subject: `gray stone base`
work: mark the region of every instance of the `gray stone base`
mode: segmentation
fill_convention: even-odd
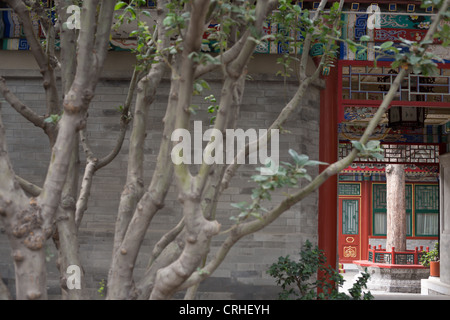
[[[421,293],[421,280],[429,277],[429,268],[416,268],[394,267],[391,265],[387,267],[380,264],[370,266],[357,264],[360,274],[367,268],[367,272],[371,275],[367,284],[367,289],[371,291],[397,292],[400,293]]]
[[[442,282],[441,281],[439,277],[429,277],[429,278],[421,280],[421,294],[424,295],[446,295],[450,296],[450,285]]]

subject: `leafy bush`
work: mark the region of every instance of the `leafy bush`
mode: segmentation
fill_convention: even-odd
[[[370,300],[374,298],[370,292],[365,293],[363,291],[370,276],[366,270],[358,279],[349,290],[349,295],[339,291],[338,288],[342,286],[345,281],[341,275],[333,268],[330,265],[326,266],[326,259],[323,251],[314,246],[307,240],[300,253],[300,260],[297,262],[291,260],[288,256],[279,258],[277,263],[272,264],[267,273],[276,279],[276,283],[283,289],[279,295],[279,299],[284,300],[294,299],[307,300],[325,299],[336,300]],[[322,272],[325,276],[318,279],[316,277],[318,271]]]
[[[430,261],[439,261],[439,244],[440,243],[436,242],[433,250],[426,252],[427,251],[423,251],[424,254],[421,256],[420,261],[420,262],[423,266],[428,267],[430,263]]]

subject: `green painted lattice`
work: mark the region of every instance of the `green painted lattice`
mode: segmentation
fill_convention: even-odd
[[[439,185],[421,185],[415,185],[415,218],[416,222],[415,227],[415,231],[416,235],[421,236],[438,236],[439,206]]]
[[[342,199],[342,234],[350,234],[354,235],[358,234],[359,218],[359,200],[355,199]]]
[[[344,196],[360,196],[361,194],[361,187],[359,183],[340,183],[339,186],[339,190],[338,188],[339,195]]]
[[[412,215],[414,210],[415,219],[414,228],[415,232],[415,236],[437,236],[438,232],[439,204],[439,186],[435,184],[414,184],[414,191],[412,184],[405,184],[406,200],[406,208],[407,236],[412,236],[413,224]],[[373,184],[372,189],[372,207],[373,235],[382,236],[386,235],[386,227],[387,217],[386,204],[386,184]]]
[[[373,235],[382,236],[386,235],[387,212],[386,195],[386,184],[373,184],[372,189],[372,198],[373,226]],[[412,197],[413,197],[411,184],[405,184],[406,212],[407,236],[412,236],[412,208],[413,204]],[[381,227],[380,223],[384,224]],[[374,221],[378,219],[378,222]]]
[[[439,211],[439,189],[438,185],[416,185],[415,188],[416,195],[415,200],[415,206],[416,212],[423,211],[421,212],[426,212],[430,211],[434,212]]]

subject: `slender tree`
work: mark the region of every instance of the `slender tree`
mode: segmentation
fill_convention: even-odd
[[[45,255],[44,244],[47,239],[53,236],[60,252],[59,263],[63,276],[69,264],[79,264],[78,249],[73,211],[77,180],[78,144],[78,132],[86,125],[87,111],[100,75],[107,51],[115,1],[86,1],[81,9],[83,13],[83,27],[80,31],[76,42],[75,31],[68,31],[61,22],[62,63],[61,65],[64,87],[63,101],[59,100],[55,72],[57,61],[53,50],[45,51],[32,27],[30,12],[34,7],[39,13],[40,5],[27,6],[24,1],[5,1],[19,17],[33,54],[42,74],[47,104],[47,117],[42,117],[20,102],[17,98],[6,86],[4,79],[0,79],[2,93],[8,102],[21,114],[36,125],[42,128],[49,137],[53,149],[46,178],[42,188],[23,188],[32,193],[30,198],[21,188],[20,179],[16,177],[7,155],[4,134],[0,134],[2,145],[2,186],[0,193],[1,213],[11,245],[16,273],[16,298],[21,299],[47,299]],[[66,8],[74,2],[58,1],[57,6],[60,18],[67,17]],[[43,27],[47,27],[48,41],[54,38],[53,26],[43,14]],[[73,299],[79,297],[77,291],[71,291]],[[64,288],[66,282],[62,281],[63,292],[67,293]],[[46,118],[59,120],[50,122]]]

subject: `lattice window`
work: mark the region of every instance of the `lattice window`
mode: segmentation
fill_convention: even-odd
[[[386,184],[373,184],[373,208],[374,212],[379,210],[384,212],[386,209]]]
[[[439,211],[439,185],[427,185],[421,184],[415,186],[415,205],[416,235],[421,236],[438,236]]]
[[[372,65],[361,66],[361,65],[347,65],[342,67],[342,96],[344,100],[382,100],[392,84],[398,72],[398,69],[392,69],[388,66],[381,66],[375,67]],[[440,69],[438,76],[428,77],[411,74],[406,76],[402,82],[393,101],[419,101],[446,103],[450,102],[450,69]]]
[[[346,199],[342,201],[342,234],[358,234],[359,218],[359,200],[353,199]]]
[[[356,196],[360,196],[361,194],[361,187],[359,183],[340,183],[338,188],[339,192],[339,195]]]
[[[372,208],[373,218],[373,235],[386,235],[387,219],[386,184],[372,184]],[[405,205],[406,213],[406,230],[407,236],[412,236],[412,217],[413,201],[412,184],[405,184],[405,195],[406,201]]]
[[[439,189],[438,185],[416,185],[415,189],[416,195],[416,211],[422,210],[431,211],[435,211],[433,212],[439,211]]]
[[[356,163],[381,163],[414,164],[439,164],[439,158],[440,148],[439,144],[403,144],[381,143],[381,146],[384,151],[384,159],[379,160],[374,158],[364,158],[358,157],[353,161]],[[340,142],[338,153],[340,160],[352,152],[352,146],[350,142]]]

